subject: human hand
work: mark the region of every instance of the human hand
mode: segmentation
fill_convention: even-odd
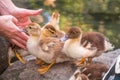
[[[20,27],[19,29],[16,25],[18,22],[18,21],[15,17],[8,15],[3,15],[5,16],[0,16],[0,35],[4,36],[12,43],[24,49],[26,49],[26,42],[28,38],[28,37],[25,33],[20,31]]]
[[[31,24],[30,16],[36,15],[41,13],[42,11],[42,9],[36,10],[30,10],[22,8],[15,7],[14,10],[12,10],[8,12],[7,11],[3,13],[6,14],[11,15],[17,18],[18,22],[15,24],[18,26],[23,27],[29,24],[30,22]]]
[[[18,26],[23,26],[23,27],[29,24],[30,22],[31,24],[30,16],[37,15],[41,13],[42,11],[42,9],[36,10],[32,10],[21,8],[18,7],[14,5],[14,3],[10,0],[0,0],[0,13],[3,15],[11,15],[17,18],[18,22],[15,24]]]
[[[31,24],[30,16],[37,15],[41,13],[42,11],[42,9],[36,10],[30,10],[22,8],[20,8],[16,7],[13,12],[10,13],[10,15],[12,15],[17,18],[18,21],[16,25],[19,26],[25,26],[29,24],[30,22]]]

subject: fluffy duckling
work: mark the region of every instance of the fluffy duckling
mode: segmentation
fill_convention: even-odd
[[[58,30],[56,33],[58,38],[59,38],[63,37],[65,33],[63,32],[65,31],[61,31],[59,25],[60,14],[56,11],[55,10],[52,14],[50,21],[45,25],[41,28],[44,29],[46,26],[51,25],[57,30]]]
[[[57,32],[59,32],[59,30],[55,29],[54,26],[50,25],[48,25],[43,28],[45,29],[42,29],[40,37],[40,44],[41,48],[44,53],[45,54],[40,54],[46,57],[41,57],[41,59],[47,63],[51,63],[50,64],[47,68],[44,69],[42,69],[38,70],[43,73],[44,73],[51,67],[54,63],[58,63],[66,61],[69,61],[71,59],[67,57],[62,51],[62,50],[64,43],[60,41],[59,37],[58,36]],[[47,54],[51,54],[48,56],[47,58]],[[45,69],[46,69],[47,69],[46,71]]]
[[[33,23],[29,25],[28,25],[27,29],[28,33],[30,36],[30,37],[27,42],[27,46],[28,50],[31,54],[35,56],[46,63],[49,63],[50,65],[44,67],[39,69],[39,71],[42,75],[43,74],[48,71],[51,66],[55,63],[61,62],[62,60],[61,61],[60,57],[64,57],[62,56],[61,55],[61,51],[63,46],[63,42],[62,42],[57,38],[56,31],[57,31],[52,25],[48,25],[41,30],[40,26],[38,24],[34,23]],[[58,57],[59,55],[59,58]]]
[[[33,55],[35,56],[39,56],[40,51],[41,53],[41,47],[40,49],[39,43],[40,41],[39,40],[41,32],[41,26],[39,24],[35,23],[30,23],[26,28],[26,30],[29,36],[29,38],[26,45],[27,45],[28,52]]]
[[[105,64],[97,63],[92,63],[94,64],[86,65],[81,67],[81,72],[86,75],[90,75],[87,77],[91,80],[102,80],[102,78],[107,71],[108,69],[106,65]]]
[[[90,43],[86,43],[88,44],[84,47],[85,42],[84,44],[81,44],[82,34],[82,30],[81,32],[80,28],[76,27],[72,27],[72,29],[71,27],[67,33],[66,33],[65,37],[64,37],[60,40],[65,41],[63,40],[67,39],[64,44],[63,50],[62,50],[67,56],[72,58],[78,61],[79,60],[83,58],[89,57],[94,55],[97,50],[96,47],[91,47],[91,44]],[[81,64],[81,61],[80,62]]]
[[[84,63],[84,62],[86,59],[87,58],[88,58],[88,62],[91,63],[93,57],[95,57],[101,55],[101,53],[103,53],[105,51],[113,49],[113,47],[111,43],[107,41],[107,40],[104,35],[100,34],[102,33],[94,32],[90,32],[83,34],[82,35],[82,31],[77,27],[72,27],[67,33],[65,37],[70,39],[66,40],[64,45],[63,52],[65,52],[66,55],[75,59],[81,59],[81,58],[83,59],[79,62],[75,64],[79,64],[78,65],[81,63]]]
[[[107,69],[106,65],[99,63],[93,63],[95,64],[86,65],[79,67],[78,68],[75,72],[71,77],[72,78],[68,80],[80,80],[76,78],[82,78],[80,76],[84,74],[85,77],[86,75],[86,79],[79,79],[82,80],[101,80],[105,73],[107,72],[108,68]],[[71,79],[74,78],[76,79]]]

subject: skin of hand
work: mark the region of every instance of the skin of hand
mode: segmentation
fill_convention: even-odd
[[[9,41],[15,45],[16,45],[24,49],[26,49],[26,42],[28,38],[28,37],[23,31],[22,33],[20,29],[24,27],[30,23],[31,23],[30,16],[32,16],[40,14],[42,11],[42,9],[36,10],[32,10],[21,8],[16,7],[11,0],[0,0],[0,14],[5,16],[1,16],[0,19],[0,29],[1,27],[0,33],[1,35],[6,37],[6,39],[7,37]]]
[[[18,22],[16,25],[21,27],[22,26],[23,27],[30,23],[31,23],[30,16],[32,16],[40,14],[42,11],[42,9],[34,10],[32,10],[21,8],[16,7],[11,0],[0,0],[0,13],[3,15],[11,15],[17,18]]]
[[[17,27],[16,24],[18,21],[16,18],[10,15],[3,15],[5,16],[0,16],[0,35],[4,36],[12,43],[26,50],[26,42],[28,38],[28,37],[25,33],[20,30],[21,29]]]
[[[30,16],[32,16],[40,14],[42,11],[42,9],[36,10],[30,10],[22,8],[18,8],[16,7],[14,11],[9,13],[7,12],[3,14],[11,15],[17,18],[18,21],[16,25],[20,27],[23,27],[29,24],[30,22],[31,24]]]

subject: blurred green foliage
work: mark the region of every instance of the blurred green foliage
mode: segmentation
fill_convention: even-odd
[[[61,15],[60,20],[60,25],[61,29],[67,30],[69,27],[74,26],[79,26],[82,30],[86,32],[89,31],[97,31],[101,32],[106,35],[115,46],[116,48],[120,48],[120,16],[120,0],[57,0],[54,2],[56,6],[52,7],[54,6],[49,5],[49,6],[44,4],[45,0],[25,0],[26,2],[27,7],[30,8],[34,9],[43,8],[44,10],[44,12],[50,12],[48,13],[52,14],[52,12],[56,10],[59,11],[60,15]]]

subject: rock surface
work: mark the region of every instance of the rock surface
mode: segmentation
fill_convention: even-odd
[[[8,67],[8,59],[7,55],[9,44],[6,40],[6,39],[0,36],[0,74],[2,74],[4,70]]]
[[[68,80],[69,78],[74,72],[76,68],[74,65],[68,62],[57,64],[52,67],[48,72],[43,75],[40,75],[38,71],[37,71],[39,67],[40,66],[36,64],[35,60],[32,60],[28,62],[25,64],[20,63],[22,62],[17,61],[11,66],[9,66],[7,70],[0,76],[1,79],[0,80]],[[110,66],[113,61],[120,53],[120,49],[117,49],[117,50],[109,52],[106,53],[101,55],[100,57],[94,58],[94,62],[104,63],[105,64],[109,67],[110,67]]]
[[[58,64],[54,65],[48,72],[43,75],[40,75],[38,71],[37,71],[39,67],[39,65],[35,64],[35,60],[33,60],[31,61],[26,64],[25,65],[21,63],[18,61],[14,63],[15,64],[11,66],[1,75],[1,79],[4,80],[68,80],[68,79],[72,74],[73,73],[75,68],[73,68],[75,67],[69,64],[71,63],[66,63]]]

